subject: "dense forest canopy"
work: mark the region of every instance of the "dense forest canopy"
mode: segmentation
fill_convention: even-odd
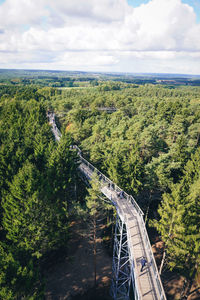
[[[147,220],[149,210],[152,215],[156,216],[156,220],[150,223],[157,228],[165,245],[168,265],[171,269],[176,268],[191,278],[197,274],[200,257],[200,196],[199,192],[200,160],[200,89],[196,87],[182,87],[176,88],[148,85],[141,86],[124,84],[122,83],[106,82],[95,88],[84,90],[72,90],[56,91],[55,96],[52,97],[51,104],[60,116],[60,120],[65,131],[71,133],[74,139],[80,146],[91,161],[117,184],[130,193],[134,195],[145,212]]]
[[[51,251],[63,245],[68,240],[69,207],[73,205],[73,187],[76,175],[76,156],[69,148],[72,143],[78,144],[87,158],[119,186],[135,197],[145,214],[145,218],[151,226],[155,226],[165,244],[165,250],[168,268],[177,270],[190,279],[196,276],[199,270],[200,224],[200,88],[195,86],[156,85],[148,84],[141,85],[116,81],[92,80],[95,82],[86,87],[64,89],[40,86],[0,85],[0,192],[1,213],[0,267],[3,271],[0,280],[0,299],[15,299],[19,298],[38,299],[43,298],[43,282],[41,278],[41,263]],[[47,109],[55,110],[58,124],[62,132],[62,138],[59,144],[55,143],[46,115]]]
[[[0,266],[1,270],[0,285],[0,299],[43,299],[43,282],[40,269],[41,262],[50,252],[66,243],[68,236],[68,209],[70,201],[70,190],[75,178],[76,163],[74,155],[70,150],[71,140],[69,135],[63,136],[59,144],[55,143],[46,115],[47,108],[43,102],[44,97],[39,97],[36,90],[19,89],[14,92],[7,88],[6,94],[2,95],[0,111],[0,193],[1,214]]]
[[[116,84],[110,83],[105,91],[98,87],[93,89],[81,90],[73,90],[57,91],[52,102],[53,107],[60,115],[66,130],[71,132],[75,140],[89,156],[102,170],[106,172],[121,186],[136,194],[142,189],[147,188],[154,189],[158,188],[163,191],[166,191],[170,183],[175,183],[179,181],[183,174],[183,169],[187,161],[199,146],[200,138],[200,114],[199,110],[200,94],[199,88],[185,88],[169,89],[162,87],[148,86],[131,86],[129,87],[122,85],[119,90],[112,89]],[[114,108],[117,110],[112,113],[108,113],[102,108]],[[136,183],[131,183],[131,180],[136,180]],[[135,168],[136,178],[133,174]],[[133,168],[131,171],[126,168]],[[136,171],[138,165],[139,171]]]

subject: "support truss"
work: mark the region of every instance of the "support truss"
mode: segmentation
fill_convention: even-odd
[[[131,279],[131,272],[129,255],[127,235],[126,227],[125,223],[121,220],[119,216],[117,215],[115,230],[114,244],[113,255],[113,275],[111,288],[111,292],[113,299],[118,300],[122,299],[124,300],[128,300],[129,298]]]
[[[113,276],[111,289],[111,293],[114,300],[128,300],[130,299],[139,300],[143,299],[141,284],[146,283],[145,288],[146,293],[144,293],[146,299],[155,299],[166,300],[165,292],[164,291],[157,268],[146,229],[143,219],[143,213],[134,198],[123,191],[112,181],[103,174],[84,158],[82,156],[81,151],[76,145],[72,145],[70,149],[76,149],[78,155],[80,159],[80,164],[78,168],[80,176],[88,186],[94,172],[99,176],[99,181],[104,185],[100,189],[102,192],[115,206],[117,210],[113,255]],[[124,204],[129,211],[130,207],[127,203],[132,204],[132,209],[137,217],[137,222],[142,243],[138,254],[138,248],[135,254],[132,248],[134,246],[131,240],[130,233],[130,225],[128,221],[124,222],[125,215],[122,207],[122,216],[119,211],[121,204],[118,198],[118,193],[123,192],[124,198],[128,202]],[[137,266],[137,259],[140,259],[141,254],[145,255],[149,261],[147,273],[148,276],[140,277]],[[49,120],[56,140],[59,141],[61,134],[56,126],[54,113],[48,112]],[[115,198],[112,198],[114,192]],[[106,184],[108,188],[105,188]]]

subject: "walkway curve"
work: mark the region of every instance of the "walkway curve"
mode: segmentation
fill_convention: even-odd
[[[113,269],[115,274],[113,274],[113,289],[112,294],[114,299],[125,299],[160,300],[166,300],[165,294],[154,257],[148,235],[143,218],[143,213],[139,206],[133,197],[129,195],[103,174],[84,158],[83,158],[81,150],[76,146],[71,146],[76,150],[80,160],[79,171],[84,181],[89,182],[92,178],[94,173],[98,176],[100,184],[101,192],[113,203],[117,210],[118,220],[116,226],[118,230],[116,229],[115,243],[113,257]],[[57,128],[54,114],[48,114],[50,124],[56,140],[59,141],[61,136],[60,132]],[[143,256],[146,258],[147,262],[142,272],[141,271],[141,260]],[[133,289],[133,295],[129,294],[131,285]]]

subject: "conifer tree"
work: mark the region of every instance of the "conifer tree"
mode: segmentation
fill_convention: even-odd
[[[40,181],[41,177],[39,172],[31,163],[27,162],[19,171],[12,181],[9,185],[9,190],[3,198],[2,204],[3,210],[3,228],[5,229],[7,238],[13,242],[16,246],[21,247],[32,252],[33,254],[37,255],[41,255],[42,250],[45,244],[45,239],[47,238],[44,233],[45,231],[45,219],[50,218],[45,216],[45,210],[49,208],[44,206],[45,204],[40,197]]]
[[[99,227],[99,219],[101,219],[106,216],[105,215],[106,210],[112,209],[111,205],[105,203],[102,197],[102,194],[100,190],[101,188],[100,184],[96,175],[95,174],[90,182],[91,186],[88,190],[88,195],[86,198],[86,204],[90,218],[91,237],[93,245],[94,268],[94,286],[96,287],[96,275],[97,269],[96,271],[97,250],[97,242]]]
[[[183,271],[188,271],[187,276],[189,281],[193,280],[193,278],[197,270],[197,267],[200,261],[200,201],[200,171],[199,148],[196,152],[187,164],[184,171],[184,175],[185,175],[180,183],[171,186],[171,193],[165,193],[163,196],[163,201],[158,210],[160,217],[160,221],[153,221],[154,225],[160,233],[165,244],[165,248],[170,268],[172,269],[176,268]]]
[[[91,234],[93,245],[94,269],[94,285],[96,288],[96,265],[97,245],[97,220],[99,216],[100,212],[102,208],[101,193],[99,187],[100,187],[98,182],[97,179],[98,178],[93,178],[91,182],[91,188],[88,188],[88,192],[89,194],[86,198],[86,205],[88,209],[91,219],[91,229],[92,233]]]
[[[30,253],[28,253],[22,249],[17,248],[6,244],[0,241],[0,268],[1,272],[0,281],[0,299],[5,300],[22,299],[43,300],[43,292],[44,286],[40,274],[39,270],[38,263],[35,258],[31,257]]]
[[[163,200],[158,210],[158,212],[161,217],[159,221],[154,220],[153,224],[157,229],[161,235],[162,239],[165,243],[164,256],[165,258],[165,250],[170,257],[170,262],[169,264],[172,268],[179,265],[179,260],[181,259],[182,255],[181,251],[178,246],[178,243],[181,242],[181,235],[183,235],[184,230],[182,222],[182,218],[184,213],[184,206],[180,202],[179,192],[177,188],[172,188],[172,194],[163,194]],[[160,274],[161,272],[163,270],[160,270]],[[152,222],[149,223],[152,224]]]
[[[63,134],[57,146],[52,149],[52,152],[49,158],[49,162],[48,163],[49,167],[48,174],[48,182],[50,183],[50,187],[51,193],[48,197],[59,200],[60,202],[65,201],[67,205],[67,199],[69,200],[71,196],[71,188],[76,177],[76,171],[77,163],[76,165],[77,158],[74,152],[69,149],[72,144],[72,140],[69,134]]]

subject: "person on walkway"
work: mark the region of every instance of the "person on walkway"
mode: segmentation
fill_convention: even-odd
[[[142,273],[144,266],[145,268],[145,266],[147,262],[147,260],[143,257],[142,256],[141,263],[141,270],[140,270]]]
[[[120,193],[120,199],[123,199],[124,197],[124,192],[122,190]]]

